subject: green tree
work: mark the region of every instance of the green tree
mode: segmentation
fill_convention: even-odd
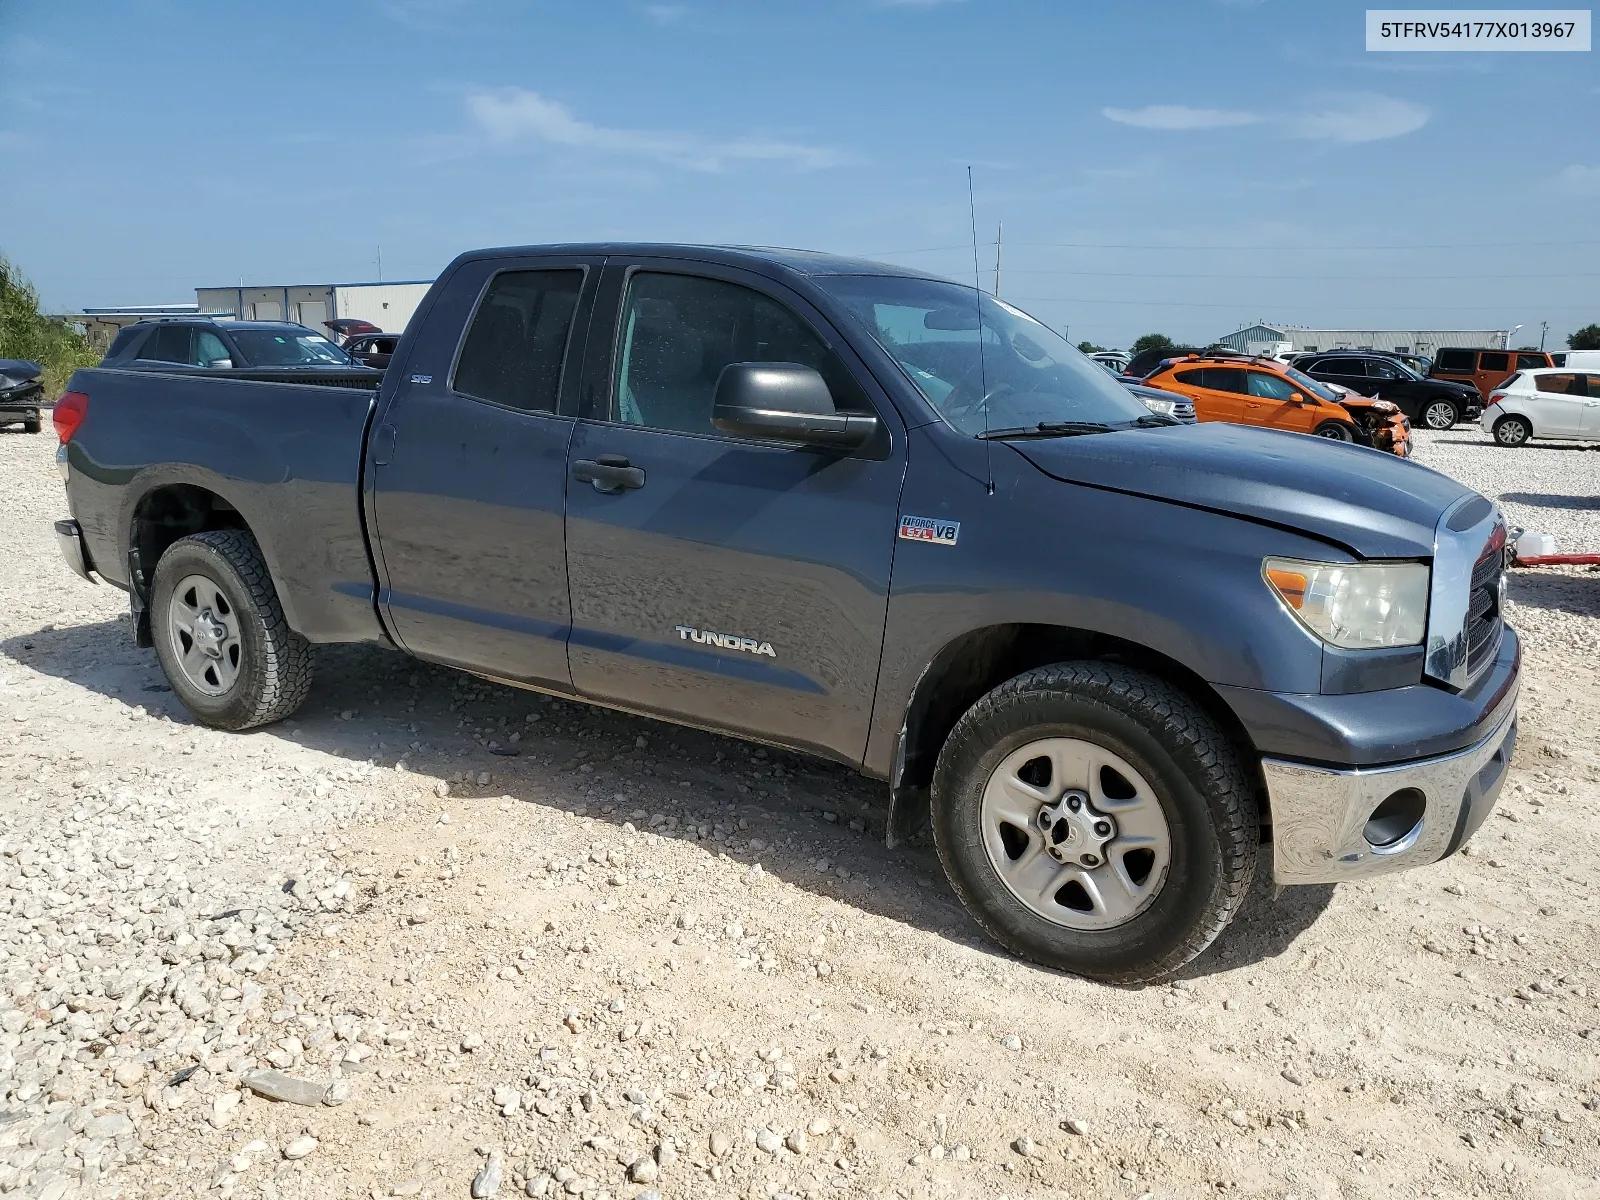
[[[38,362],[43,369],[42,379],[47,399],[53,399],[64,387],[72,372],[79,367],[94,365],[100,357],[83,336],[64,321],[47,317],[41,312],[37,291],[10,261],[0,255],[0,358]]]
[[[1569,335],[1567,341],[1568,348],[1574,350],[1600,350],[1600,324],[1590,324]]]
[[[1140,337],[1132,343],[1131,352],[1135,354],[1145,350],[1161,350],[1173,347],[1175,343],[1166,335],[1158,333],[1150,333]]]
[[[1077,348],[1081,353],[1088,354],[1102,352],[1105,348],[1086,340],[1078,343]]]

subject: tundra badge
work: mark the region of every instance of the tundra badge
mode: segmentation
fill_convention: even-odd
[[[945,521],[908,515],[902,515],[897,534],[901,539],[954,547],[958,541],[960,522]]]
[[[681,640],[693,641],[698,644],[712,645],[731,650],[772,657],[777,657],[772,643],[734,635],[699,630],[692,627],[680,625],[674,628]]]

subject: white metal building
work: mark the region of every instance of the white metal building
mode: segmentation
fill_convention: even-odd
[[[336,318],[355,318],[369,321],[386,332],[401,332],[431,285],[432,280],[371,283],[316,284],[196,288],[197,307],[204,312],[222,312],[243,320],[288,320],[322,331],[324,321]]]
[[[1506,349],[1509,333],[1503,330],[1390,330],[1316,329],[1287,325],[1270,325],[1263,323],[1245,327],[1218,340],[1221,344],[1243,353],[1272,355],[1281,353],[1338,349],[1364,349],[1418,354],[1430,356],[1441,346]]]

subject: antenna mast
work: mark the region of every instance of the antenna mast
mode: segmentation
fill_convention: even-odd
[[[996,255],[993,294],[997,299],[1000,295],[1001,281],[1001,262],[1003,242],[1003,223],[997,223]]]
[[[981,394],[980,405],[983,414],[985,455],[987,476],[987,495],[994,495],[995,487],[992,466],[992,446],[988,438],[989,427],[988,416],[988,390],[987,386],[980,268],[975,216],[975,199],[973,185],[972,169],[969,164],[967,170],[969,189],[969,216],[971,229],[974,270],[974,299],[977,323]]]

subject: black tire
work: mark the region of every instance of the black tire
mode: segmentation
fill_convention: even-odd
[[[253,536],[242,530],[214,530],[192,535],[173,543],[162,555],[155,570],[149,605],[155,650],[174,693],[200,722],[220,729],[242,730],[275,722],[293,713],[305,700],[312,682],[312,652],[309,643],[289,627],[264,560]],[[224,596],[239,627],[237,676],[223,694],[209,694],[191,682],[180,664],[183,652],[168,616],[177,584],[196,575],[211,581]]]
[[[1443,398],[1435,398],[1424,403],[1421,415],[1421,423],[1431,430],[1442,431],[1452,428],[1460,419],[1460,410],[1454,401]]]
[[[1230,921],[1249,890],[1259,843],[1259,818],[1253,790],[1232,747],[1216,723],[1185,694],[1151,674],[1118,664],[1070,662],[1030,670],[987,693],[959,720],[940,753],[932,788],[932,825],[938,853],[951,884],[967,910],[989,935],[1016,954],[1046,966],[1114,984],[1149,983],[1171,975],[1202,953]],[[1006,757],[1038,737],[1068,737],[1091,742],[1120,756],[1150,782],[1168,826],[1172,854],[1164,882],[1147,907],[1122,925],[1094,931],[1075,930],[1036,913],[1009,891],[984,846],[980,812],[986,783]]]
[[[1506,415],[1496,422],[1493,428],[1494,442],[1503,446],[1512,447],[1519,446],[1527,442],[1532,435],[1531,425],[1525,418],[1515,415]]]
[[[1314,435],[1322,438],[1349,443],[1354,441],[1354,435],[1350,427],[1338,421],[1330,420],[1320,425],[1313,431]]]
[[[36,417],[24,421],[24,429],[26,433],[38,434],[41,430],[41,421]]]

